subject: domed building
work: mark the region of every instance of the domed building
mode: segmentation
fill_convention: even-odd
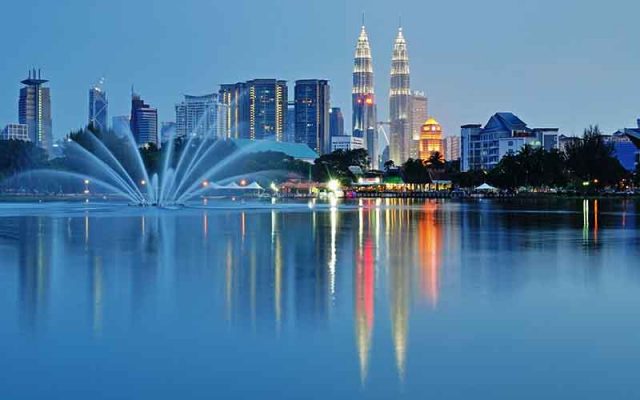
[[[432,153],[437,152],[443,155],[443,149],[442,126],[433,118],[429,118],[421,127],[419,143],[419,158],[426,161],[431,155]]]

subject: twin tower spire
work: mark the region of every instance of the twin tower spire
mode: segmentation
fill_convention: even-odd
[[[352,96],[352,116],[353,136],[362,137],[370,157],[372,168],[379,168],[384,161],[390,159],[400,163],[409,158],[411,138],[409,115],[411,93],[410,86],[410,73],[407,46],[402,27],[398,27],[398,33],[393,46],[390,89],[389,97],[390,125],[389,136],[383,130],[378,135],[374,83],[373,65],[370,45],[366,29],[363,22],[356,46],[354,61]],[[384,148],[388,145],[389,154],[383,154]]]

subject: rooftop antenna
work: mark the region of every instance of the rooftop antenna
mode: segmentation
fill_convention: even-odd
[[[365,12],[362,12],[362,25],[364,28],[365,24]]]

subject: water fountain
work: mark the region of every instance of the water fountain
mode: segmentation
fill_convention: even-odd
[[[43,169],[30,171],[12,178],[13,183],[23,187],[25,178],[33,185],[34,181],[47,183],[50,187],[53,181],[62,187],[63,183],[75,183],[76,188],[82,181],[85,194],[93,193],[89,187],[125,199],[131,205],[164,207],[181,205],[227,183],[242,178],[248,183],[246,179],[252,176],[263,176],[278,171],[264,171],[258,173],[229,176],[234,170],[234,164],[247,155],[258,151],[254,144],[237,148],[227,140],[193,135],[188,138],[171,137],[163,146],[156,172],[150,174],[142,155],[144,148],[140,149],[131,132],[127,132],[123,137],[112,141],[111,146],[88,129],[79,134],[70,136],[64,143],[65,169]]]

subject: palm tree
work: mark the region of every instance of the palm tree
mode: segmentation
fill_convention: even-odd
[[[427,167],[435,169],[439,169],[443,168],[445,164],[445,160],[442,154],[438,151],[433,151],[429,157],[426,161]]]

